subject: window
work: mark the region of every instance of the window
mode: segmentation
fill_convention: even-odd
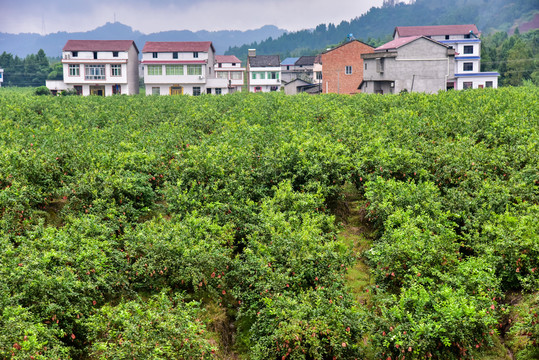
[[[199,87],[193,87],[193,96],[199,96],[201,93],[201,88]]]
[[[494,87],[493,86],[493,81],[486,81],[485,86],[485,87],[490,88]]]
[[[173,52],[172,55],[173,60],[174,59],[178,59],[178,52]]]
[[[322,80],[322,72],[316,72],[316,80]]]
[[[152,95],[160,95],[160,87],[152,87]]]
[[[259,86],[258,86],[254,88],[254,92],[261,92],[262,90],[263,89]]]
[[[93,59],[98,59],[98,52],[93,52]]]
[[[238,71],[233,71],[235,72],[231,72],[231,79],[234,80],[242,80],[243,78],[243,73]]]
[[[115,94],[121,94],[121,85],[117,84],[116,84],[112,86],[112,93]]]
[[[268,72],[268,79],[277,79],[278,81],[279,77],[279,73],[277,72]]]
[[[152,54],[152,58],[158,58],[158,52],[153,52]]]
[[[351,75],[352,73],[352,66],[346,66],[345,69],[345,74],[347,75]]]
[[[468,63],[463,63],[463,71],[473,71],[473,63],[471,62],[466,62]]]
[[[220,72],[216,72],[216,74],[217,78],[222,79],[228,79],[228,72],[224,71],[218,71]]]
[[[187,74],[190,75],[202,75],[202,66],[200,65],[187,65]]]
[[[184,66],[182,65],[166,65],[166,75],[184,75]]]
[[[265,79],[265,77],[266,73],[264,72],[253,72],[252,75],[252,79],[263,79],[261,80]]]
[[[278,86],[271,86],[270,91],[274,92],[278,90]]]
[[[112,66],[111,64],[111,76],[122,76],[121,65],[117,64],[113,64]]]
[[[450,38],[450,36],[449,35],[445,35],[445,40],[449,40]]]
[[[377,69],[376,69],[378,73],[383,73],[384,71],[384,58],[380,58],[376,60],[376,65]]]
[[[160,65],[148,65],[147,67],[148,71],[148,75],[162,75],[162,66]]]
[[[119,57],[119,52],[117,51],[113,51],[113,57]]]
[[[232,63],[232,66],[236,66],[236,63]]]
[[[473,82],[464,82],[463,85],[463,89],[469,89],[473,88]]]
[[[77,94],[78,95],[82,95],[83,92],[82,87],[81,85],[75,85],[74,88]]]
[[[471,35],[469,34],[465,34],[464,37],[464,39],[470,39],[471,37]]]
[[[222,68],[222,63],[218,63],[218,67],[221,68]]]
[[[104,80],[105,78],[105,66],[103,65],[85,65],[85,79],[88,80]]]
[[[193,52],[193,58],[198,58],[199,57],[199,53],[197,52]]]
[[[217,95],[221,95],[222,93],[222,89],[220,88],[215,88],[215,94]]]
[[[80,76],[80,66],[77,64],[70,64],[69,67],[69,76]]]
[[[78,51],[73,51],[72,54],[73,57],[78,57]]]
[[[364,68],[366,71],[368,67],[366,61],[364,64]]]
[[[464,48],[464,54],[473,54],[474,50],[474,49],[473,45],[465,45]]]

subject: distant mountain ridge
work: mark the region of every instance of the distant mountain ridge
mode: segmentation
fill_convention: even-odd
[[[0,53],[5,52],[21,57],[37,53],[39,49],[43,49],[48,57],[61,57],[61,51],[67,40],[72,39],[89,40],[134,40],[140,51],[146,41],[213,41],[217,54],[223,54],[228,47],[238,46],[256,41],[261,41],[271,37],[279,37],[287,31],[272,25],[267,25],[257,29],[244,31],[234,30],[210,31],[200,31],[194,32],[187,30],[176,30],[147,34],[134,30],[129,26],[117,22],[108,23],[93,30],[85,32],[60,32],[44,35],[30,33],[14,34],[0,33]]]

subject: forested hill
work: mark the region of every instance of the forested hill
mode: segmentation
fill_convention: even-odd
[[[497,31],[507,31],[516,25],[531,20],[533,14],[539,12],[537,0],[457,0],[453,1],[441,0],[418,0],[413,4],[399,4],[394,7],[372,8],[365,14],[350,21],[344,21],[337,25],[333,24],[320,24],[314,29],[286,33],[275,39],[269,38],[261,42],[255,42],[238,47],[230,47],[226,54],[235,55],[244,60],[249,48],[256,48],[258,54],[278,54],[282,57],[297,56],[315,54],[330,45],[340,43],[351,33],[358,39],[373,45],[377,45],[389,40],[396,26],[430,25],[474,23],[484,33],[489,33]]]

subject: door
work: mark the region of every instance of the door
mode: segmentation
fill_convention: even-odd
[[[171,86],[169,91],[170,93],[170,95],[182,95],[183,93],[183,87],[182,87],[178,85],[175,85]]]
[[[105,90],[104,86],[90,86],[90,93],[91,95],[104,96],[105,94]]]

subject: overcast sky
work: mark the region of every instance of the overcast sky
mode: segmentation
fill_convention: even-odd
[[[108,22],[118,21],[144,33],[150,33],[168,30],[243,30],[259,28],[264,25],[274,25],[291,31],[314,27],[319,24],[331,22],[337,24],[344,20],[349,20],[361,15],[373,6],[380,7],[384,0],[165,0],[2,0],[0,7],[0,32],[14,33],[27,32],[45,34],[61,31],[73,32],[91,30]]]

